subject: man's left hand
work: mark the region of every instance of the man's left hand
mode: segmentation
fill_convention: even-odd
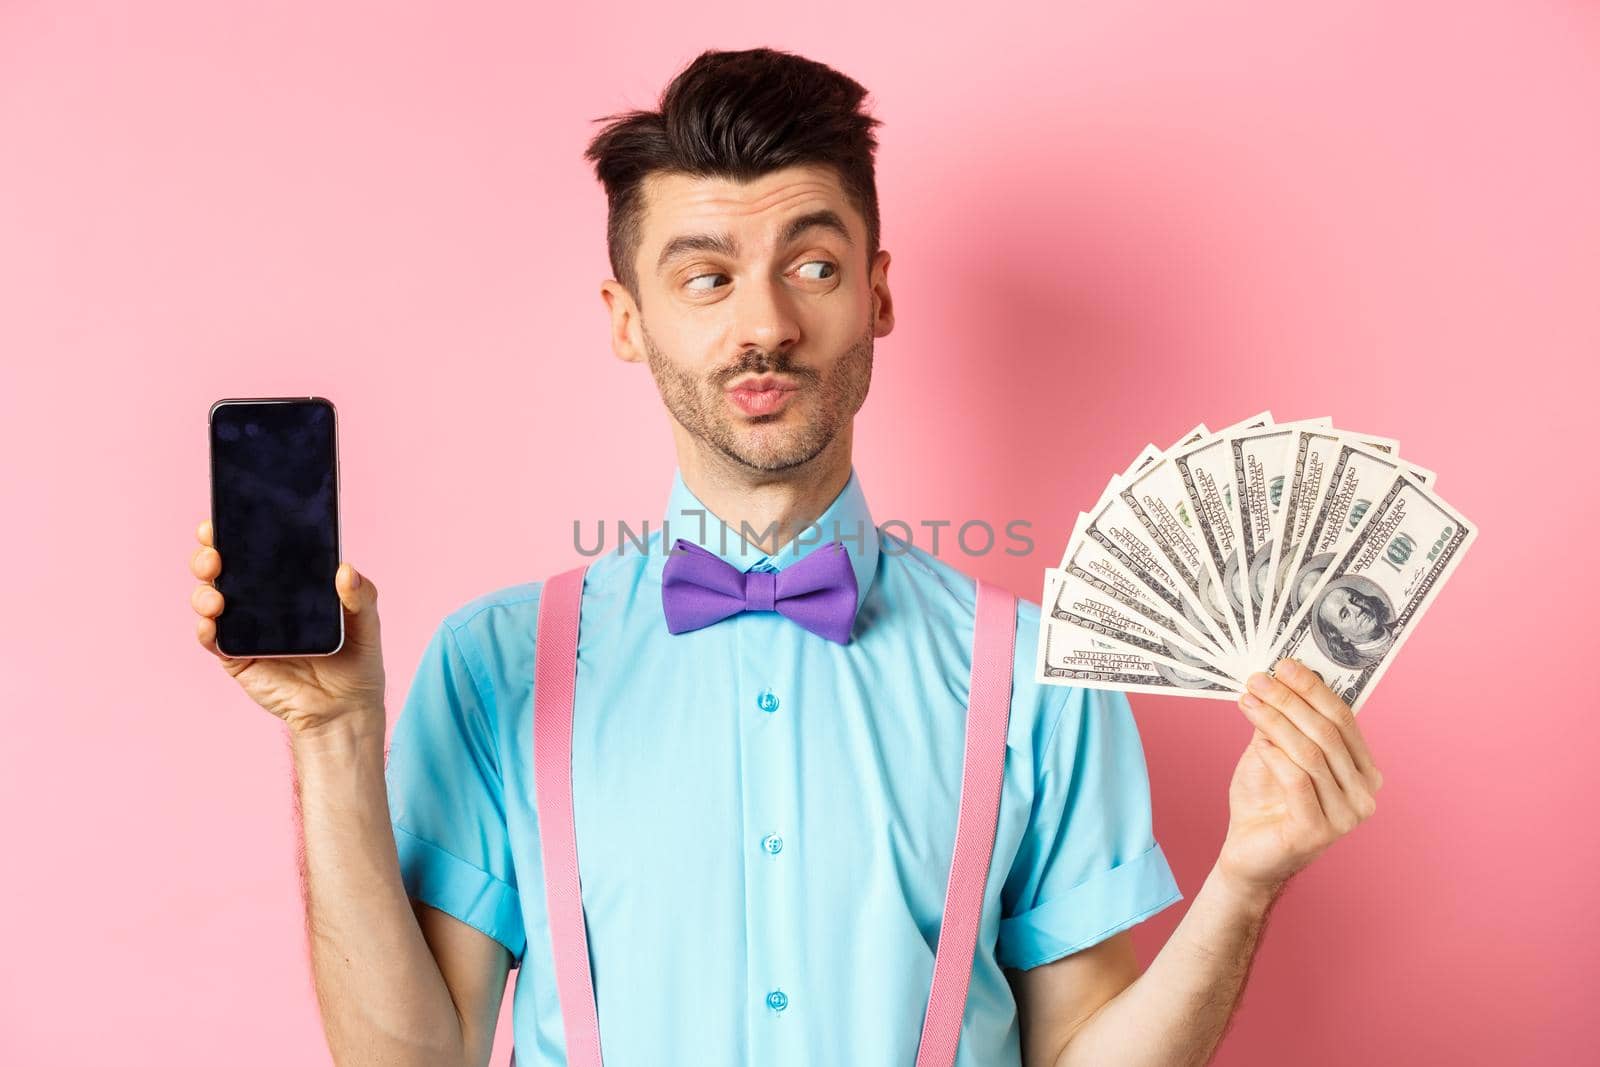
[[[1217,869],[1232,887],[1247,894],[1269,895],[1339,838],[1373,814],[1382,777],[1357,726],[1353,710],[1312,671],[1296,660],[1285,658],[1277,664],[1274,677],[1260,672],[1247,679],[1248,692],[1238,704],[1256,728],[1230,784],[1230,824]]]

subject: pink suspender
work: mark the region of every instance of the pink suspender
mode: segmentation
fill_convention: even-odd
[[[928,1003],[915,1067],[947,1066],[954,1062],[974,958],[975,940],[981,916],[1003,780],[1003,767],[1011,696],[1016,602],[1012,593],[978,579],[963,771],[956,836]]]
[[[585,926],[582,910],[571,784],[571,751],[579,609],[586,564],[547,579],[542,588],[536,642],[534,732],[534,767],[537,811],[556,981],[566,1040],[569,1067],[601,1067],[602,1061]]]
[[[929,996],[915,1067],[947,1067],[954,1062],[975,953],[1000,799],[1012,683],[1016,600],[1010,592],[979,579],[962,780],[956,836]],[[585,564],[546,580],[540,601],[535,661],[534,764],[536,798],[555,973],[570,1067],[602,1067],[600,1042],[581,896],[571,784],[571,750],[578,625]]]

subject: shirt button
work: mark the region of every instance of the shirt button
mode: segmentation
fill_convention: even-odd
[[[779,834],[769,834],[762,839],[762,847],[770,854],[776,855],[783,849],[783,840]]]
[[[785,993],[780,990],[774,990],[767,995],[766,1000],[768,1007],[776,1011],[782,1011],[787,1007],[788,999]]]
[[[779,698],[769,690],[764,690],[758,695],[757,704],[760,709],[766,712],[775,712],[779,706]]]

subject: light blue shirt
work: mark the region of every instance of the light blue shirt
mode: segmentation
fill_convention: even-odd
[[[580,614],[572,775],[583,897],[603,1054],[608,1067],[906,1065],[913,1063],[930,986],[960,797],[975,598],[973,578],[873,523],[856,472],[812,528],[770,558],[709,512],[675,475],[665,515],[644,546],[613,543],[589,565]],[[387,768],[388,795],[404,885],[411,896],[455,916],[505,945],[520,966],[514,991],[514,1040],[518,1067],[564,1065],[565,1040],[553,972],[532,774],[532,681],[540,580],[488,592],[447,615],[431,638],[394,729]],[[1125,695],[1033,681],[1039,604],[1019,598],[1013,693],[997,831],[957,1063],[972,1067],[1020,1063],[1017,1007],[1002,968],[1031,968],[1087,947],[1183,899],[1152,830],[1147,764]],[[740,569],[782,568],[828,540],[844,540],[858,581],[859,609],[848,645],[816,636],[776,612],[746,612],[678,636],[665,629],[660,576],[673,538],[693,539]]]

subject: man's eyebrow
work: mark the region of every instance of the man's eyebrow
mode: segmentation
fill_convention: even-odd
[[[797,217],[791,221],[780,238],[780,244],[790,243],[810,228],[822,228],[833,232],[849,246],[853,245],[847,226],[838,213],[830,209],[821,209]]]
[[[658,258],[657,270],[662,269],[672,260],[689,253],[699,251],[716,253],[735,259],[738,254],[738,243],[727,235],[719,233],[681,234],[667,242]]]
[[[658,258],[657,270],[663,268],[673,259],[692,252],[710,252],[736,259],[739,253],[738,242],[726,234],[718,233],[681,234],[667,242]],[[797,217],[789,222],[780,237],[779,244],[788,244],[811,228],[822,228],[834,233],[848,245],[854,247],[847,225],[839,214],[831,209],[821,209]]]

